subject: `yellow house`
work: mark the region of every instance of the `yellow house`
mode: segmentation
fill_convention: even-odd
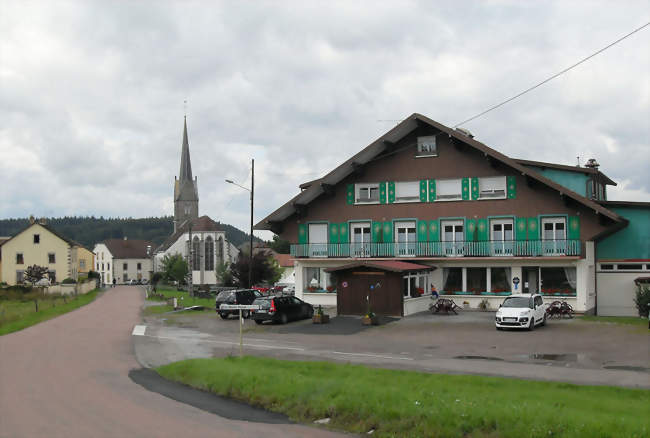
[[[0,237],[0,283],[4,282],[3,281],[2,278],[2,253],[1,248],[4,243],[11,238],[9,237]]]
[[[89,250],[81,245],[76,245],[77,253],[77,271],[79,275],[87,275],[90,270],[93,270],[94,264],[94,253]]]
[[[11,285],[18,284],[24,282],[24,273],[28,266],[37,265],[47,267],[51,283],[59,282],[68,277],[78,280],[78,254],[80,245],[73,241],[61,235],[48,226],[44,220],[37,222],[31,217],[29,226],[9,239],[0,247],[2,260],[1,269],[1,280]],[[92,258],[90,263],[86,262],[86,266],[92,266]]]

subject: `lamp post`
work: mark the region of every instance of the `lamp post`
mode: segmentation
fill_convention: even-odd
[[[253,223],[254,201],[254,158],[251,161],[251,187],[250,189],[240,185],[231,180],[226,179],[225,182],[235,185],[247,191],[249,191],[250,195],[250,235],[249,258],[249,288],[253,286],[252,272],[253,262]]]

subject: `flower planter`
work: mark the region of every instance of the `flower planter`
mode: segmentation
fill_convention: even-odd
[[[379,325],[379,317],[377,316],[370,317],[364,316],[362,318],[362,325]]]
[[[324,324],[329,323],[329,315],[322,314],[324,315],[314,315],[312,316],[312,320],[313,324]]]

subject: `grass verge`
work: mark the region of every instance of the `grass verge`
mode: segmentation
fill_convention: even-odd
[[[252,357],[221,359],[193,359],[158,367],[157,372],[165,378],[286,414],[294,421],[310,423],[319,418],[331,417],[330,427],[362,434],[374,429],[373,436],[390,437],[642,437],[650,435],[650,391],[598,386],[582,386],[560,383],[459,375],[432,374],[409,371],[390,370],[325,362],[300,362]]]
[[[76,309],[94,301],[100,289],[95,289],[85,294],[66,297],[64,302],[63,297],[46,297],[43,299],[39,299],[39,311],[35,312],[35,305],[33,301],[7,300],[0,301],[0,335],[4,335],[10,333],[18,331]]]
[[[157,293],[163,295],[163,301],[174,297],[178,298],[178,305],[181,306],[186,307],[198,305],[214,309],[215,303],[215,298],[200,298],[190,297],[188,292],[184,291],[179,291],[172,288],[162,287],[157,287]],[[150,297],[149,300],[154,301],[161,301],[158,298]]]
[[[621,325],[647,326],[649,321],[645,318],[639,317],[623,317],[603,316],[599,316],[586,315],[578,317],[581,320],[591,322],[613,323]]]

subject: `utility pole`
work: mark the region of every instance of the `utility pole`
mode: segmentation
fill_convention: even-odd
[[[188,265],[189,275],[188,282],[189,296],[193,298],[193,291],[192,282],[193,278],[192,255],[193,251],[192,232],[191,220],[188,228],[189,232],[189,248],[188,252],[189,256]]]
[[[250,228],[250,248],[249,271],[249,288],[253,287],[253,279],[252,275],[253,269],[253,223],[254,201],[254,158],[251,161],[251,186],[250,195],[251,205]]]

